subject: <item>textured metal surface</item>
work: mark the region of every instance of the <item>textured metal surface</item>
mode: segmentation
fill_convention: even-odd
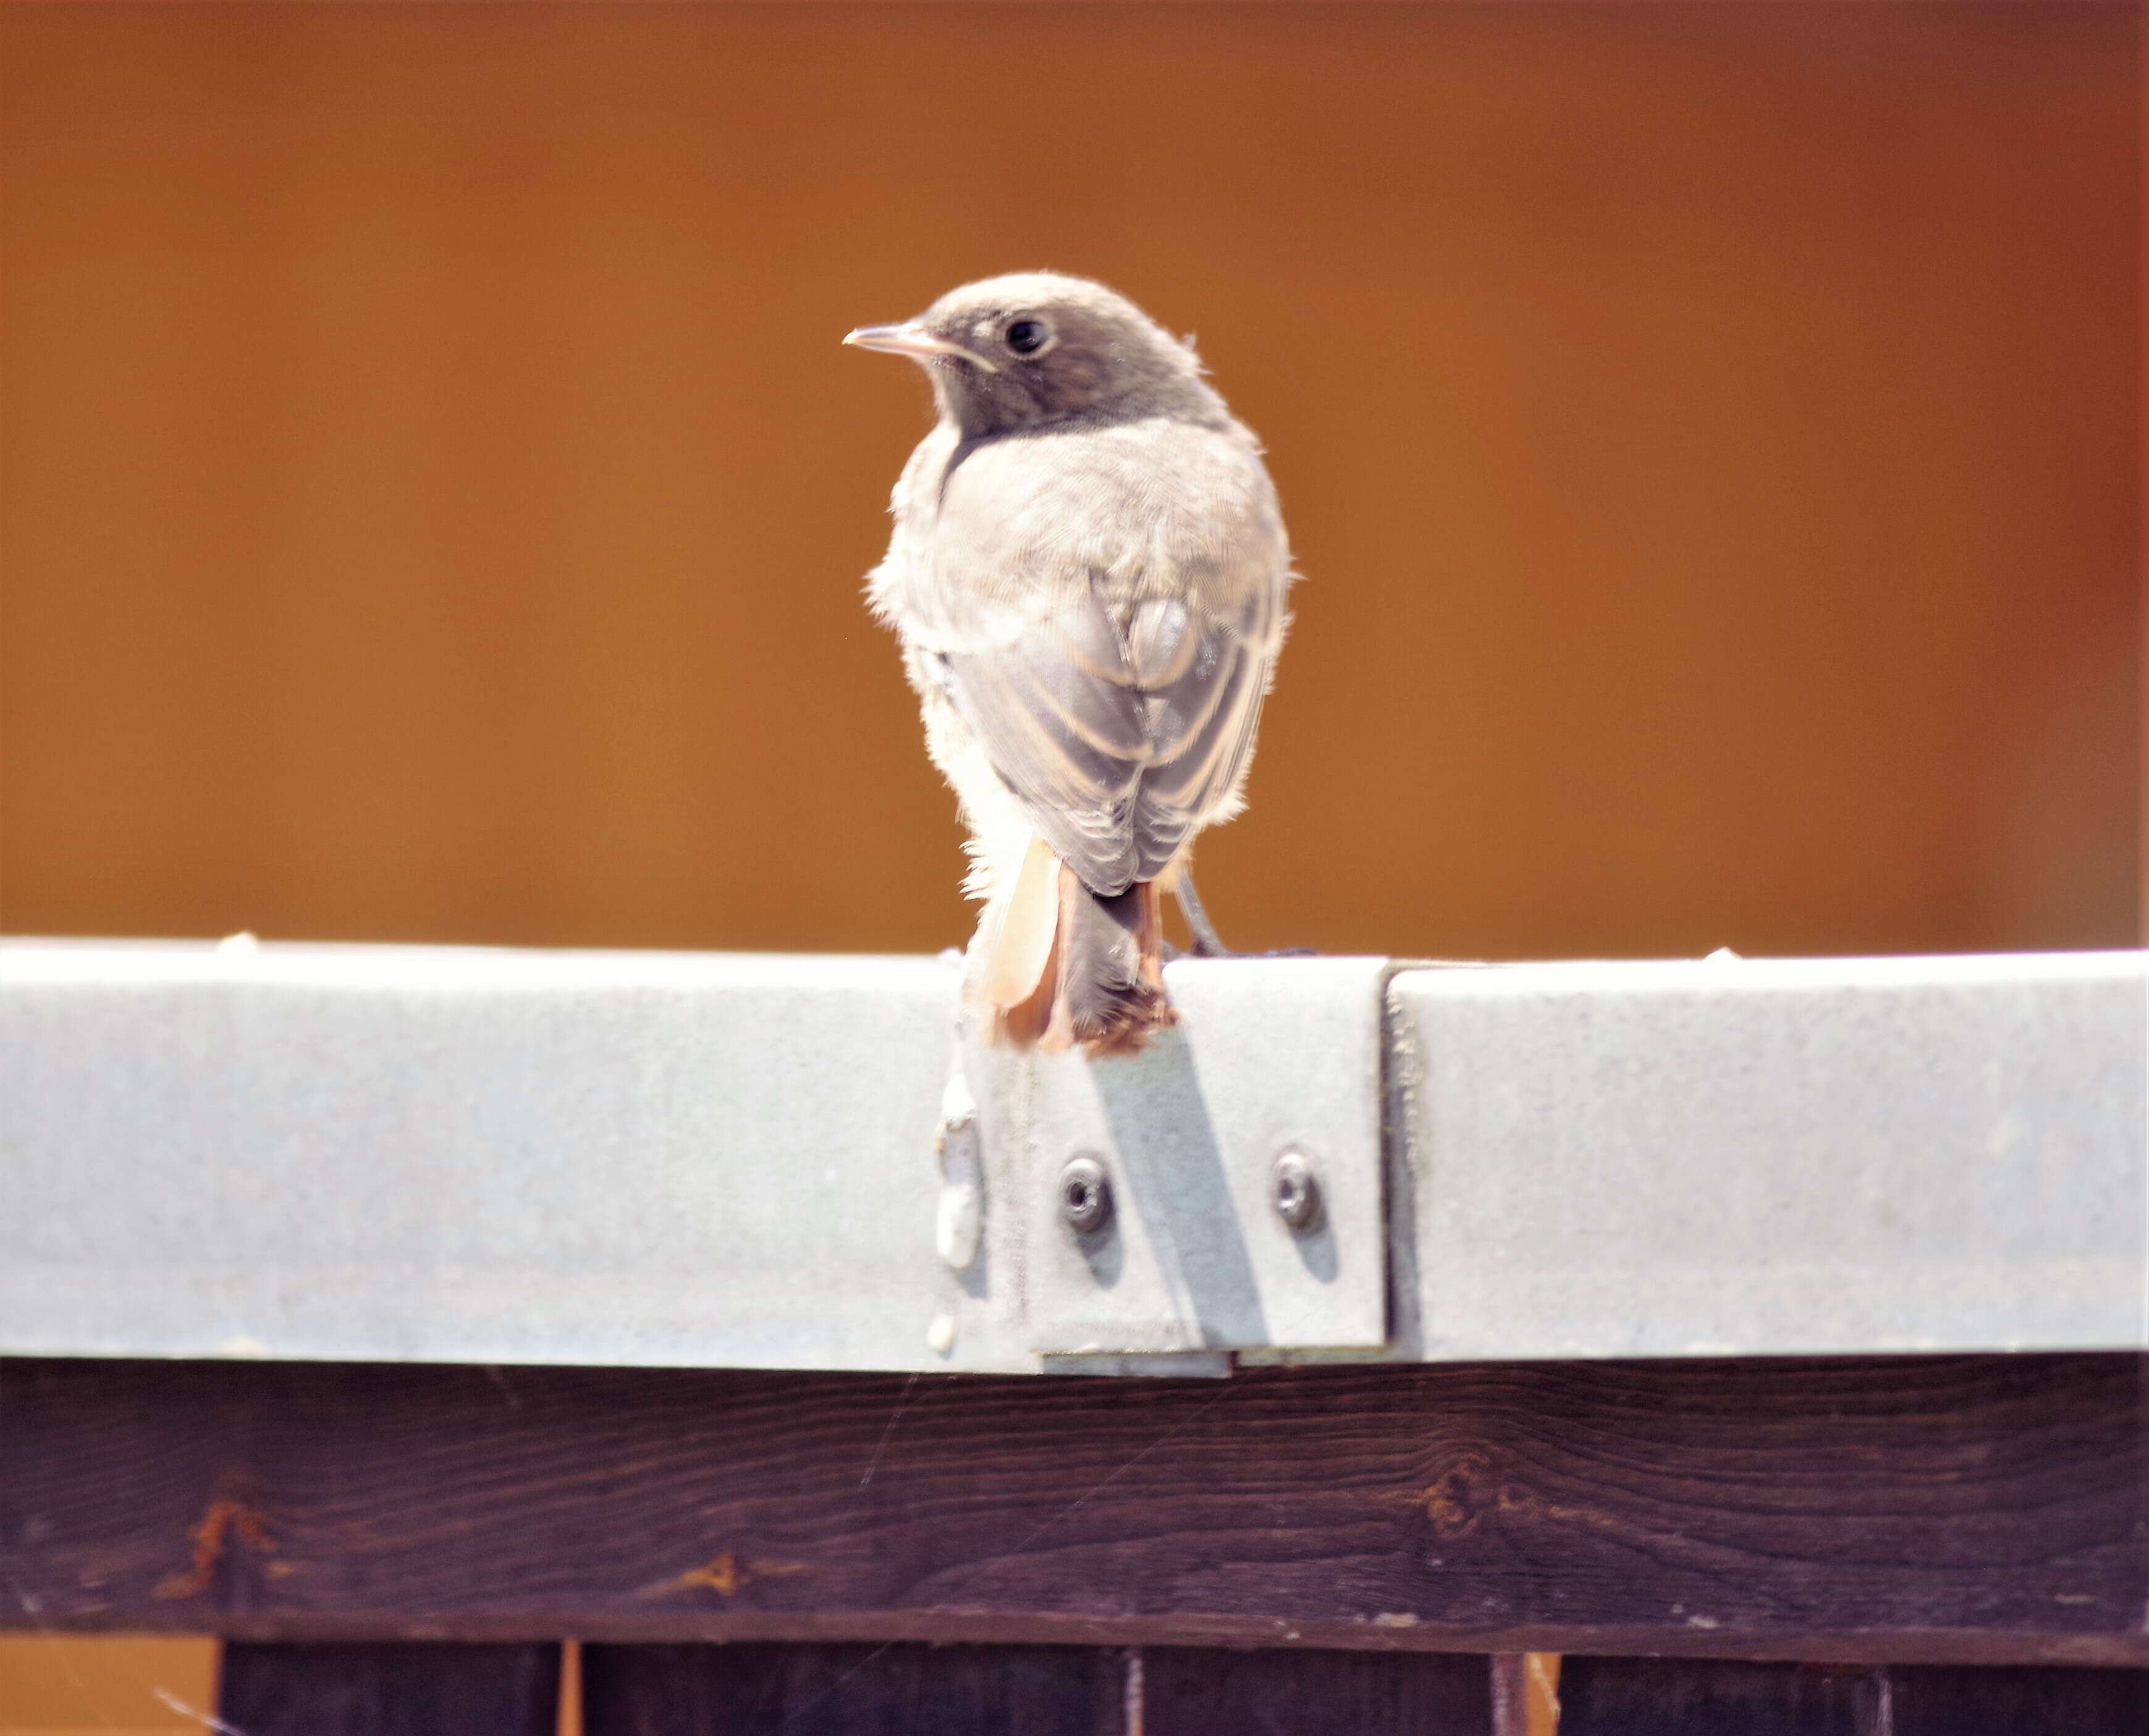
[[[1040,1369],[1040,1349],[1087,1343],[1085,1325],[1055,1327],[1039,1293],[1024,1290],[1026,1210],[1039,1199],[1012,1151],[987,1149],[982,1256],[949,1271],[948,1205],[934,1150],[954,1044],[955,967],[945,960],[281,946],[12,943],[0,947],[0,1352],[894,1369]],[[1162,1255],[1203,1319],[1228,1303],[1239,1338],[1253,1295],[1211,1281],[1235,1225],[1206,1221],[1223,1154],[1258,1140],[1233,1173],[1261,1168],[1286,1105],[1241,1076],[1264,1054],[1286,1079],[1286,1051],[1350,1057],[1356,1069],[1321,1099],[1342,1119],[1332,1130],[1301,1101],[1290,1127],[1362,1157],[1353,1281],[1308,1291],[1354,1298],[1348,1330],[1377,1334],[1381,1253],[1377,1179],[1378,967],[1303,960],[1172,966],[1190,1039],[1140,1063],[1039,1062],[1044,1082],[1012,1089],[1111,1111],[1096,1143],[1131,1176],[1146,1215],[1126,1227],[1138,1248],[1176,1235]],[[1354,984],[1349,1020],[1320,984]],[[1321,1336],[1281,1342],[1328,1342],[1329,1314],[1296,1311]]]
[[[2145,1345],[2148,1004],[2141,954],[1538,965],[1407,971],[1390,988],[1406,1177],[1397,1182],[1402,1354],[1443,1359],[2023,1348],[2130,1348]]]
[[[344,948],[8,944],[0,964],[0,1351],[24,1352],[868,1368],[1035,1366],[990,1296],[946,1291],[933,1238],[937,1180],[932,1141],[953,1038],[955,969],[934,960]],[[952,1356],[934,1355],[927,1334],[943,1308],[957,1319]]]
[[[1181,1034],[1133,1064],[969,1059],[952,1092],[955,969],[941,960],[19,943],[0,946],[0,1352],[843,1368],[1221,1372],[1224,1356],[1479,1358],[2146,1346],[2149,999],[2141,955],[1420,969],[1394,976],[1377,960],[1191,961],[1170,969]],[[1112,1174],[1116,1254],[1083,1245],[1059,1213],[1057,1177],[1085,1149]],[[1272,1166],[1287,1146],[1306,1152],[1321,1181],[1319,1226],[1294,1233],[1271,1203]],[[934,1150],[944,1105],[975,1096],[976,1118],[948,1161],[976,1196],[952,1199]]]
[[[1015,1058],[974,1047],[968,1059],[993,1170],[989,1197],[1014,1204],[1003,1245],[1020,1265],[1030,1346],[1043,1352],[1105,1354],[1379,1346],[1387,1341],[1382,1098],[1384,959],[1187,960],[1171,968],[1169,986],[1181,1022],[1138,1059],[1093,1064],[1076,1056]],[[1295,1149],[1319,1172],[1323,1209],[1319,1224],[1296,1232],[1278,1218],[1271,1197],[1277,1157]],[[1110,1220],[1100,1230],[1079,1235],[1066,1221],[1061,1184],[1071,1161],[1099,1160],[1111,1181]]]

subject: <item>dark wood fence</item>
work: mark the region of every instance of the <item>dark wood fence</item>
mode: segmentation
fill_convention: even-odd
[[[1563,1736],[1856,1733],[1858,1736],[2141,1736],[2149,1731],[2149,1361],[2126,1355],[1245,1369],[1222,1382],[20,1360],[0,1365],[0,1534],[12,1624],[77,1631],[214,1631],[229,1639],[218,1717],[246,1736],[478,1736],[553,1730],[564,1638],[580,1639],[581,1693],[588,1736],[693,1733],[1192,1736],[1192,1733],[1520,1732],[1519,1653],[1564,1653]]]

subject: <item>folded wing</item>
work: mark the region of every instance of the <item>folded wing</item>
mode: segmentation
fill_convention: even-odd
[[[1260,486],[1220,489],[1196,475],[1165,489],[1125,462],[1069,474],[1063,449],[1048,481],[1010,501],[1009,476],[979,475],[965,496],[953,477],[934,535],[928,647],[946,692],[1049,846],[1094,890],[1109,896],[1162,873],[1197,828],[1230,809],[1243,777],[1278,637],[1287,557],[1266,479],[1247,451]]]

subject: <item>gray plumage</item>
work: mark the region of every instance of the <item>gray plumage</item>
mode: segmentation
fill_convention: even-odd
[[[1180,872],[1195,834],[1238,810],[1263,697],[1283,631],[1290,558],[1280,510],[1257,444],[1203,378],[1195,355],[1111,290],[1074,278],[1033,273],[992,279],[953,291],[914,322],[854,333],[849,341],[908,355],[927,365],[939,415],[895,487],[891,546],[868,585],[873,606],[900,635],[935,758],[959,793],[973,835],[974,889],[989,899],[972,974],[984,973],[1034,834],[1095,897],[1110,899]]]

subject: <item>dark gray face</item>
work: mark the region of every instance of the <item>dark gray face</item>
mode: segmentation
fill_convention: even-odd
[[[1153,414],[1180,414],[1203,420],[1222,414],[1221,403],[1201,380],[1195,357],[1130,303],[1100,285],[1047,274],[1024,274],[964,286],[944,297],[918,319],[897,326],[861,329],[846,341],[910,356],[927,367],[941,412],[973,438],[1069,419],[1095,420]]]

